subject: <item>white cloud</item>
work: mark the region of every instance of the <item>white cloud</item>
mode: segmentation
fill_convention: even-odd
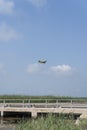
[[[12,14],[13,12],[14,6],[14,2],[11,0],[0,0],[0,14]]]
[[[69,65],[68,65],[62,64],[64,65],[59,65],[50,67],[49,72],[50,70],[50,74],[51,73],[57,76],[57,77],[66,76],[72,76],[76,70],[76,69],[72,67]]]
[[[28,0],[31,4],[37,7],[43,7],[47,2],[47,0]]]
[[[65,65],[52,66],[50,69],[55,72],[68,72],[72,71],[72,67],[68,65],[63,64]]]
[[[34,74],[39,72],[43,74],[48,75],[59,77],[61,77],[72,76],[76,70],[76,69],[72,67],[69,65],[64,65],[66,64],[61,65],[53,66],[46,68],[45,66],[35,63],[36,64],[32,64],[28,65],[27,69],[27,73],[32,74],[33,73]]]
[[[0,41],[8,42],[9,41],[13,39],[17,39],[18,38],[17,33],[15,30],[6,24],[4,23],[0,23]]]
[[[35,63],[36,64],[32,64],[28,65],[27,70],[27,72],[31,74],[32,73],[40,72],[41,68],[40,68],[39,64]]]

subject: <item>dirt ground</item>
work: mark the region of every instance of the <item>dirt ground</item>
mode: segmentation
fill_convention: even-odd
[[[0,123],[0,130],[16,130],[15,127],[16,126],[8,125],[1,125]]]

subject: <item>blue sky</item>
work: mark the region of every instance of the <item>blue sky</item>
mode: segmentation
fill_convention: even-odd
[[[87,96],[87,50],[87,1],[85,0],[0,0],[0,94],[11,94],[34,95],[48,95],[69,96]],[[41,59],[46,59],[48,63],[42,64],[37,62]]]

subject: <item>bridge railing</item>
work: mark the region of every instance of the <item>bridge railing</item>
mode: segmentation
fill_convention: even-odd
[[[0,107],[58,107],[56,108],[61,107],[72,107],[70,108],[75,107],[76,107],[77,103],[79,105],[77,106],[82,106],[84,104],[85,107],[87,107],[87,100],[79,99],[0,99]]]

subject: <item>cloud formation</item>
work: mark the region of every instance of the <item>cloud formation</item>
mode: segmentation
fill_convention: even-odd
[[[73,75],[73,74],[75,71],[75,69],[69,65],[62,64],[64,65],[59,65],[50,67],[50,72],[59,77],[62,76],[69,76]]]
[[[14,39],[17,39],[18,35],[17,37],[17,32],[12,28],[5,23],[1,22],[3,23],[0,23],[0,41],[7,42]]]
[[[53,66],[50,68],[52,71],[57,72],[67,72],[72,71],[72,67],[68,65],[62,64],[64,65]]]
[[[47,0],[28,0],[31,4],[37,7],[43,7],[47,2]]]
[[[14,2],[11,0],[0,0],[0,14],[12,14],[13,12],[14,6]]]
[[[40,64],[34,63],[36,64],[31,64],[27,67],[27,71],[29,74],[34,73],[32,74],[40,72],[41,73],[45,74],[49,75],[47,74],[52,75],[52,74],[59,77],[62,76],[67,76],[72,75],[75,69],[69,65],[64,65],[66,64],[61,65],[53,66],[47,68],[43,68],[45,67],[38,65]]]
[[[41,71],[41,70],[40,66],[36,63],[34,64],[32,64],[28,65],[27,70],[27,72],[31,74],[32,73],[36,73]]]

